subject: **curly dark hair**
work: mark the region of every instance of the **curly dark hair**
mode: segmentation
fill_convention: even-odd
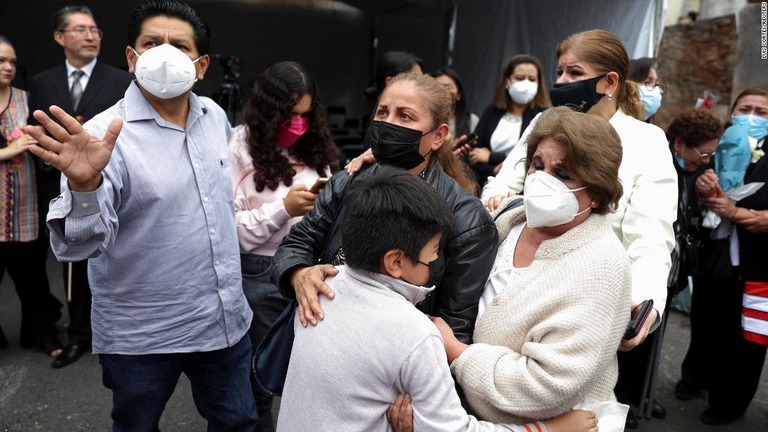
[[[324,176],[326,166],[335,167],[338,161],[338,152],[331,135],[326,118],[326,112],[319,95],[315,81],[302,66],[294,62],[287,61],[274,64],[268,67],[257,77],[249,99],[244,109],[244,122],[247,128],[247,142],[255,170],[254,177],[257,191],[262,191],[266,187],[274,191],[282,181],[286,186],[291,186],[296,172],[282,153],[282,148],[276,144],[275,136],[280,124],[290,121],[293,109],[306,93],[312,98],[311,108],[308,114],[309,129],[288,151],[309,168],[315,169],[320,176]]]
[[[720,137],[723,132],[723,124],[708,110],[697,108],[691,108],[684,111],[676,117],[668,128],[666,135],[671,147],[674,144],[675,140],[679,138],[682,144],[688,147],[697,147],[703,143]]]

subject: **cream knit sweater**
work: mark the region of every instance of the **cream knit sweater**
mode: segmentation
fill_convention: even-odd
[[[630,264],[624,249],[603,215],[593,215],[557,238],[543,242],[535,254],[535,258],[524,276],[511,280],[506,289],[495,298],[476,326],[473,344],[450,366],[465,393],[470,404],[482,420],[521,423],[529,420],[551,418],[564,412],[588,398],[603,401],[615,400],[613,390],[618,374],[616,352],[630,316],[631,282]],[[503,214],[497,221],[501,242],[506,238],[511,226],[524,221],[523,206]]]

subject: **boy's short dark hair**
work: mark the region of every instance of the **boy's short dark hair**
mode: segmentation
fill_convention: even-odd
[[[208,26],[188,4],[178,0],[149,0],[138,5],[134,8],[128,28],[128,45],[135,48],[136,41],[141,32],[142,25],[145,20],[157,16],[165,16],[178,19],[186,22],[190,24],[194,31],[194,38],[197,50],[200,55],[204,55],[209,54],[210,46],[210,31]]]
[[[431,238],[450,229],[453,221],[453,213],[445,200],[432,186],[422,179],[407,172],[393,167],[377,166],[371,176],[355,180],[347,189],[345,199],[345,211],[341,224],[342,245],[347,265],[352,268],[374,272],[380,272],[382,259],[386,252],[393,249],[402,250],[406,256],[414,262],[418,261],[421,250]]]

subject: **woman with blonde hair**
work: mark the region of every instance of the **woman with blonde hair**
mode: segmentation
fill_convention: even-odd
[[[477,313],[477,304],[495,255],[497,234],[492,220],[478,199],[466,191],[453,176],[452,170],[461,164],[443,144],[449,132],[448,122],[451,114],[451,96],[444,86],[428,75],[400,74],[390,82],[380,96],[365,138],[379,163],[367,166],[353,177],[342,171],[333,176],[317,199],[315,206],[286,236],[273,257],[272,277],[284,295],[298,300],[299,318],[302,324],[322,325],[323,312],[319,302],[319,295],[333,296],[332,291],[322,280],[338,272],[333,266],[345,263],[337,221],[344,217],[344,197],[348,186],[358,178],[365,178],[376,172],[379,164],[392,166],[418,176],[435,188],[448,203],[454,214],[455,222],[440,244],[440,257],[429,265],[431,276],[428,284],[437,286],[432,295],[417,306],[428,314],[444,317],[462,341],[470,341]]]
[[[632,309],[648,298],[654,301],[653,310],[638,334],[632,339],[622,340],[620,350],[629,351],[642,343],[651,331],[659,326],[667,298],[667,277],[670,271],[671,255],[675,243],[673,225],[677,215],[677,176],[664,132],[659,127],[637,120],[645,114],[636,86],[627,80],[630,60],[623,44],[615,35],[604,30],[589,30],[569,36],[557,46],[557,80],[550,94],[554,106],[568,106],[609,121],[620,137],[623,151],[619,177],[624,187],[624,192],[618,204],[617,211],[608,215],[608,219],[630,258],[632,270]],[[505,161],[498,175],[484,187],[481,197],[488,207],[494,209],[508,195],[522,192],[525,171],[526,142],[529,134],[527,130]],[[630,383],[631,376],[643,376],[642,369],[648,365],[644,352],[637,351],[619,356],[620,370],[617,394],[620,401],[628,403],[639,397],[641,379]],[[628,417],[628,428],[637,425],[631,413]],[[663,407],[657,406],[654,415],[664,417]],[[650,349],[654,342],[648,341],[643,346]]]

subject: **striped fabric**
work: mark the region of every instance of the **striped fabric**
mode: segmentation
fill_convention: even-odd
[[[538,422],[524,424],[522,427],[524,428],[525,432],[547,432],[547,429],[544,423],[540,422],[536,421]]]
[[[10,159],[0,161],[0,221],[2,225],[0,231],[0,242],[27,242],[37,239],[38,235],[37,193],[35,177],[34,156],[26,152]],[[26,124],[28,113],[27,94],[23,91],[12,87],[9,105],[0,115],[0,133],[9,141],[16,139],[24,133],[22,129]]]
[[[748,340],[761,345],[768,346],[768,282],[746,282],[743,298],[742,323],[743,336]]]

